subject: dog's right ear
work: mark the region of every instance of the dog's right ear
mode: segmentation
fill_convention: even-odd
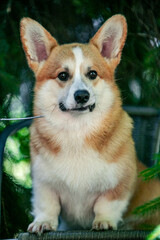
[[[121,57],[122,50],[124,46],[127,34],[127,25],[125,17],[122,15],[118,14],[113,16],[105,22],[94,36],[90,41],[93,45],[97,47],[102,56],[104,57],[106,61],[108,61],[112,62],[114,69],[119,64]]]
[[[20,27],[20,31],[21,39],[23,46],[30,68],[36,73],[40,65],[40,63],[42,63],[47,60],[53,48],[58,45],[56,40],[51,36],[49,32],[42,27],[39,23],[29,18],[24,18],[21,20]]]

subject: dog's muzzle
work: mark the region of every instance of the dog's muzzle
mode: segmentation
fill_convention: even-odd
[[[88,108],[91,113],[93,111],[95,107],[95,102],[94,104],[83,107],[83,106],[75,108],[69,109],[68,110],[62,102],[60,104],[59,102],[59,107],[63,112],[76,111],[82,111],[80,112],[87,110]]]

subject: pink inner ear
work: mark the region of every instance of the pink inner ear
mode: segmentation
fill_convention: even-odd
[[[35,46],[36,47],[36,51],[38,59],[39,63],[40,62],[47,59],[48,56],[47,55],[46,49],[44,43],[42,42],[37,42]]]
[[[102,56],[110,59],[112,56],[112,52],[114,48],[114,36],[113,35],[111,36],[106,39],[105,40],[102,45],[102,51],[101,52]]]
[[[47,54],[46,48],[44,43],[40,38],[42,37],[37,34],[34,34],[32,37],[32,39],[34,43],[36,51],[36,55],[38,59],[38,62],[40,62],[47,59],[48,55]]]

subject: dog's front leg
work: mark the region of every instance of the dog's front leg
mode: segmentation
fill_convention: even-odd
[[[45,231],[50,230],[56,230],[58,226],[58,218],[60,211],[60,206],[59,199],[56,193],[51,187],[49,184],[46,184],[42,182],[34,181],[33,182],[33,196],[32,200],[33,208],[34,221],[28,226],[28,231],[32,233],[36,233],[40,234]]]
[[[122,216],[127,207],[129,201],[130,195],[131,194],[126,194],[128,195],[123,198],[115,199],[117,198],[112,197],[106,193],[100,196],[95,203],[94,208],[95,217],[92,225],[92,229],[95,230],[103,230],[112,229],[116,230],[117,228],[118,223],[122,220]]]

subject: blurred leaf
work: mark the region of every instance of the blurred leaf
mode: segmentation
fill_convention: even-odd
[[[160,238],[160,225],[159,225],[147,236],[146,240],[159,240]]]
[[[160,211],[160,197],[156,198],[155,199],[140,206],[136,208],[133,212],[133,214],[143,215],[147,215],[148,214],[153,213],[158,210]]]

